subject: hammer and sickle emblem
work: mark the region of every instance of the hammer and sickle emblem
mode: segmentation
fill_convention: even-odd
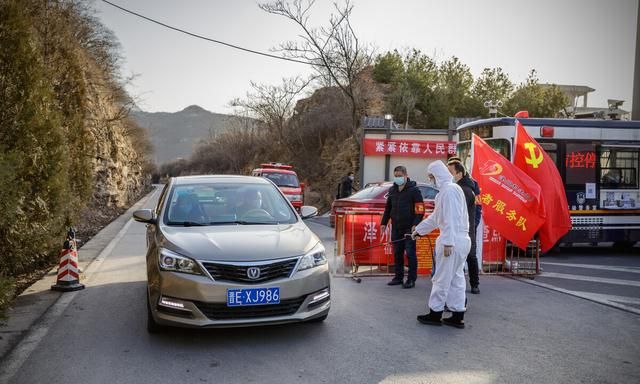
[[[534,143],[528,142],[524,144],[525,149],[529,150],[530,157],[525,156],[525,160],[527,164],[532,165],[533,168],[538,168],[540,163],[543,161],[543,156],[541,152],[538,153],[538,156],[536,156],[536,146]]]

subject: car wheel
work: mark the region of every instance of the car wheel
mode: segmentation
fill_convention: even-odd
[[[158,333],[163,330],[163,326],[157,323],[153,317],[151,309],[150,300],[147,292],[147,329],[148,333],[154,334]]]
[[[325,320],[327,319],[328,315],[329,314],[325,314],[325,315],[313,319],[308,321],[310,323],[321,323]]]

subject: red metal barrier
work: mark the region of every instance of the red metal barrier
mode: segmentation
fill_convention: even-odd
[[[344,266],[347,273],[363,273],[365,269],[369,274],[375,275],[392,273],[394,265],[393,248],[390,236],[393,223],[388,225],[385,232],[380,232],[380,225],[383,212],[367,210],[352,210],[336,215],[335,237],[336,241],[336,256],[343,257]],[[418,262],[418,274],[425,275],[431,274],[433,249],[437,232],[426,237],[418,239],[416,243],[416,251]],[[405,266],[408,265],[405,255]]]

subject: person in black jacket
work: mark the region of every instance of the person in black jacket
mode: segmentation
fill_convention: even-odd
[[[474,186],[474,192],[476,196],[476,201],[475,212],[476,210],[475,219],[475,226],[476,234],[482,215],[482,207],[479,201],[479,196],[481,192],[477,181],[471,178]],[[448,164],[456,161],[462,163],[460,157],[450,157],[448,160]],[[468,171],[467,174],[468,176]]]
[[[341,181],[338,186],[338,193],[336,197],[339,199],[349,197],[353,192],[357,192],[357,189],[353,185],[355,177],[353,172],[349,172]]]
[[[478,262],[476,254],[476,205],[475,201],[476,197],[476,186],[468,174],[460,161],[453,160],[449,160],[448,164],[448,168],[450,172],[454,177],[457,183],[462,189],[464,193],[467,206],[469,221],[469,236],[471,240],[471,246],[470,251],[467,257],[467,261],[468,271],[471,289],[471,293],[475,294],[479,294],[479,273]]]
[[[422,211],[416,208],[416,204],[423,204],[423,199],[420,191],[416,183],[408,178],[407,171],[404,166],[397,166],[394,170],[394,184],[389,190],[384,213],[381,223],[381,230],[384,234],[388,221],[392,220],[391,240],[394,241],[394,254],[395,276],[387,285],[403,285],[403,288],[414,288],[417,277],[417,267],[416,242],[409,236],[405,238],[405,234],[411,234],[423,217]],[[407,280],[403,284],[404,272],[404,256],[406,250],[409,266]]]

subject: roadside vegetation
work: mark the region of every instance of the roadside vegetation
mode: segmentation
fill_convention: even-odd
[[[55,264],[68,226],[78,225],[81,213],[89,204],[98,209],[124,206],[144,189],[150,168],[146,157],[150,149],[145,132],[126,118],[132,102],[124,90],[125,79],[121,78],[118,71],[119,60],[117,40],[93,15],[83,1],[7,0],[0,2],[0,129],[0,257],[0,314],[6,308],[16,291],[16,283],[21,277]],[[122,175],[121,167],[128,167],[126,177],[118,180],[122,186],[105,188],[106,184],[115,183],[115,175]],[[118,188],[130,190],[118,197]]]

